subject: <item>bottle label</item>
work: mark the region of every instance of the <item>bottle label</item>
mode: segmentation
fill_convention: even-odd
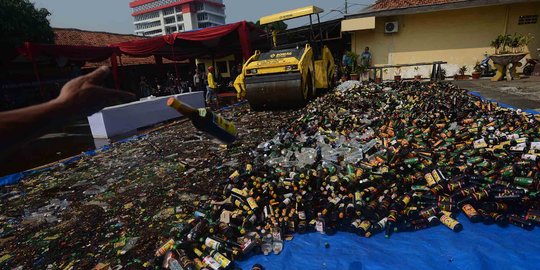
[[[436,184],[435,180],[431,174],[432,173],[426,173],[424,177],[426,181],[428,187],[431,186],[435,185]]]
[[[221,264],[216,261],[215,259],[210,256],[206,256],[203,261],[204,263],[214,270],[220,269],[221,268]]]
[[[316,231],[322,233],[324,233],[324,223],[321,221],[316,221],[315,226]]]
[[[205,243],[206,246],[210,247],[215,250],[217,250],[219,248],[220,244],[219,242],[215,240],[210,238],[206,238]]]
[[[469,204],[466,204],[462,206],[462,209],[466,215],[470,218],[478,215],[477,211],[473,208],[473,206]]]
[[[381,219],[377,224],[382,228],[385,228],[387,223],[388,219],[386,216],[385,218]]]
[[[487,146],[487,144],[483,138],[478,140],[477,140],[473,142],[473,147],[476,149],[482,148],[486,148]]]
[[[253,243],[251,239],[247,238],[245,242],[242,245],[242,251],[245,253],[250,250],[252,246],[250,245]]]
[[[229,179],[233,179],[238,177],[240,176],[240,172],[239,174],[238,170],[235,170],[229,177]]]
[[[220,216],[220,222],[227,224],[231,223],[230,222],[231,213],[232,212],[226,210],[222,211],[222,212]]]
[[[156,257],[159,257],[165,254],[174,244],[174,240],[172,239],[171,239],[168,241],[157,250],[155,254]]]
[[[369,227],[370,229],[371,223],[369,220],[362,220],[364,221],[360,222],[359,227],[363,229],[364,231],[368,231]]]
[[[283,200],[283,202],[285,205],[289,205],[289,204],[291,200],[289,198],[285,198],[287,199]]]
[[[227,268],[230,265],[231,261],[223,255],[217,252],[214,254],[214,258],[223,268]]]
[[[453,230],[459,222],[451,217],[446,215],[442,215],[440,218],[441,223],[442,223],[448,227],[449,228]]]
[[[530,145],[530,149],[533,150],[540,150],[540,142],[531,142]]]
[[[435,170],[434,169],[431,173],[432,176],[435,182],[438,183],[440,182],[442,178],[440,177],[439,173]]]
[[[224,119],[224,118],[217,114],[214,114],[214,117],[213,122],[222,129],[228,133],[233,135],[235,136],[237,135],[237,131],[236,128],[233,123],[229,121]]]
[[[405,205],[408,205],[410,201],[410,196],[406,195],[407,196],[404,196],[403,200],[402,200]]]
[[[249,205],[251,209],[256,210],[254,209],[258,208],[258,206],[255,200],[256,199],[254,199],[251,197],[250,196],[247,200],[248,204]]]
[[[306,215],[304,211],[299,211],[298,213],[298,217],[300,220],[304,220],[306,219]]]

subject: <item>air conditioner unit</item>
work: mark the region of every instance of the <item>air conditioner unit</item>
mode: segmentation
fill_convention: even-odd
[[[392,22],[386,22],[385,25],[385,33],[397,33],[398,31],[398,22],[396,21]]]

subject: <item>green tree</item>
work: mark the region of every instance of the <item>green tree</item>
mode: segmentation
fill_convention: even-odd
[[[0,42],[2,49],[0,52],[0,57],[5,57],[7,53],[20,46],[26,41],[40,43],[54,43],[54,33],[47,17],[51,14],[46,8],[36,9],[33,3],[28,0],[0,0],[0,31],[3,37]]]

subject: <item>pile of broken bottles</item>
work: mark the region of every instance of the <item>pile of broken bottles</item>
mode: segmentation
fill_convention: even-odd
[[[274,137],[236,152],[226,167],[209,165],[207,169],[223,171],[218,174],[207,174],[211,183],[201,196],[181,198],[171,189],[147,198],[155,203],[164,198],[176,206],[149,213],[140,212],[141,218],[150,218],[157,224],[143,230],[159,230],[159,237],[141,240],[144,231],[123,231],[122,215],[137,214],[132,212],[114,213],[116,217],[106,215],[103,233],[111,234],[111,240],[99,248],[116,251],[116,258],[96,256],[98,270],[119,265],[137,268],[144,267],[178,269],[234,269],[234,262],[252,254],[279,254],[286,240],[292,239],[294,233],[318,232],[331,235],[337,231],[347,231],[366,238],[381,232],[390,238],[393,233],[419,230],[433,226],[445,226],[456,233],[465,228],[456,220],[456,215],[464,215],[473,222],[517,226],[530,231],[540,222],[539,173],[537,158],[540,153],[539,121],[532,115],[481,100],[448,83],[427,84],[415,83],[377,85],[346,82],[328,94],[318,98],[301,110],[282,117],[283,124],[274,130]],[[171,173],[184,166],[174,160],[147,177],[171,181]],[[50,201],[45,210],[60,211],[71,206],[69,200]],[[80,264],[78,258],[89,254],[76,254],[63,260],[62,268]],[[90,227],[77,232],[87,245],[93,245]],[[11,225],[4,225],[3,232],[17,233],[17,220]],[[4,254],[2,263],[12,265],[9,251]],[[135,189],[138,193],[155,194],[152,190]],[[96,187],[88,192],[103,192]],[[123,208],[132,209],[135,205],[124,205]]]

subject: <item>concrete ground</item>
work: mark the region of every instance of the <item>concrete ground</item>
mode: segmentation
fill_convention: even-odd
[[[474,80],[454,81],[452,82],[462,88],[471,91],[479,92],[483,96],[486,98],[495,100],[499,102],[505,103],[518,108],[524,109],[532,109],[540,112],[540,77],[536,76],[532,76],[528,78],[524,78],[520,80],[508,81],[492,82],[488,79]]]

